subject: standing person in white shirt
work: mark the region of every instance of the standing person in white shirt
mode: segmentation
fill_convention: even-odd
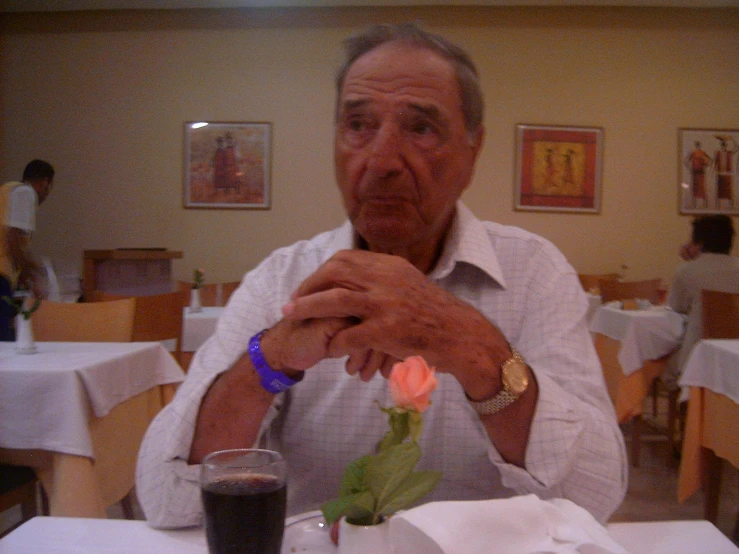
[[[11,296],[18,286],[31,291],[38,297],[43,296],[39,280],[41,266],[32,256],[29,248],[31,236],[36,229],[36,214],[38,206],[47,198],[52,189],[55,172],[53,166],[46,161],[35,159],[28,163],[23,171],[22,182],[11,181],[0,186],[0,216],[2,223],[0,230],[0,297]],[[14,330],[12,324],[14,313],[13,307],[0,300],[0,341],[14,341]]]
[[[419,354],[438,370],[439,385],[424,419],[419,468],[441,470],[443,480],[424,500],[498,498],[527,493],[571,499],[604,521],[622,501],[626,489],[627,468],[624,444],[586,324],[587,301],[575,271],[551,243],[526,231],[476,219],[459,198],[470,183],[483,140],[483,99],[475,67],[466,53],[443,38],[410,25],[377,26],[346,41],[347,59],[338,74],[334,148],[337,181],[349,220],[339,228],[274,252],[246,277],[229,302],[212,338],[200,348],[176,397],[151,424],[140,451],[136,488],[149,523],[160,528],[200,524],[202,520],[197,464],[211,451],[259,444],[281,451],[289,464],[288,514],[309,510],[336,496],[343,470],[351,460],[373,451],[387,428],[386,416],[376,406],[390,402],[385,376],[395,360]]]

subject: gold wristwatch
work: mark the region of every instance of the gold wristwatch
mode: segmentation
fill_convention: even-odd
[[[527,389],[529,385],[529,379],[528,370],[525,362],[519,353],[514,349],[512,349],[512,356],[504,362],[501,367],[501,373],[502,389],[496,395],[486,400],[478,401],[467,400],[478,415],[490,415],[496,413],[516,401]]]

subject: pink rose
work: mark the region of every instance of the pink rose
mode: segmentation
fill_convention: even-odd
[[[409,409],[414,409],[421,414],[430,406],[430,396],[437,386],[437,381],[434,368],[430,368],[421,356],[410,356],[403,361],[394,364],[389,377],[389,385],[392,398],[398,407]]]

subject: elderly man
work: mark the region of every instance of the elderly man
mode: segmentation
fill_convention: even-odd
[[[11,296],[17,285],[34,292],[37,297],[43,296],[38,281],[40,266],[32,257],[29,250],[30,238],[35,229],[37,208],[48,196],[52,189],[55,171],[52,165],[45,161],[36,159],[29,162],[25,167],[21,182],[10,181],[0,186],[0,216],[2,223],[0,230],[0,297]],[[14,309],[5,302],[0,301],[0,340],[13,341],[15,335],[12,323]]]
[[[440,371],[439,386],[424,419],[419,468],[442,471],[442,483],[424,500],[497,498],[526,493],[571,499],[604,521],[622,501],[626,485],[625,449],[586,325],[587,302],[575,272],[552,243],[519,229],[477,220],[459,199],[470,182],[483,141],[483,101],[474,64],[461,49],[412,25],[375,27],[347,42],[347,58],[338,75],[335,132],[336,175],[349,221],[339,228],[274,252],[245,278],[223,314],[213,337],[200,349],[177,396],[152,423],[140,452],[136,489],[150,524],[161,527],[193,525],[203,520],[197,481],[198,464],[209,451],[261,444],[281,451],[289,466],[288,513],[293,514],[316,508],[336,495],[343,470],[350,461],[374,450],[387,427],[386,417],[376,405],[390,403],[385,376],[394,361],[417,353]]]

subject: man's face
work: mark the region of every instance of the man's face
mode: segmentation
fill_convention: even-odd
[[[458,86],[451,64],[433,52],[398,42],[391,42],[378,47],[357,59],[347,73],[339,99],[335,137],[335,163],[337,180],[348,215],[358,233],[368,244],[371,250],[403,254],[411,250],[436,249],[443,238],[454,211],[455,203],[469,183],[477,154],[482,143],[482,130],[470,141],[464,123]]]
[[[44,201],[49,195],[53,186],[53,179],[43,178],[35,181],[31,183],[37,194],[39,202],[39,204],[43,203]]]

